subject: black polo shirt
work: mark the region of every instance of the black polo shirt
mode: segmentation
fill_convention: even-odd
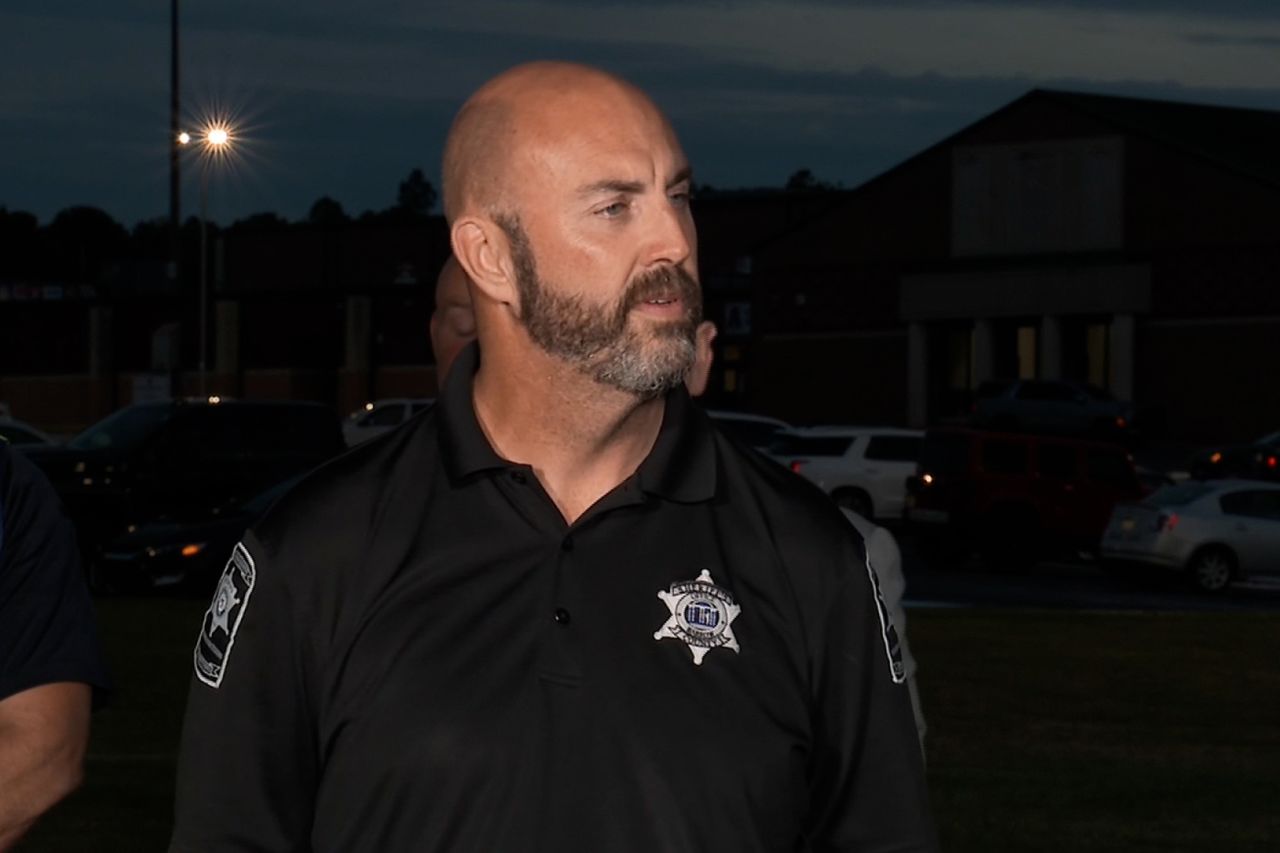
[[[661,851],[934,850],[934,839],[908,692],[893,675],[892,631],[885,629],[858,535],[827,499],[796,476],[723,438],[681,390],[669,396],[657,443],[639,470],[568,526],[529,467],[501,460],[482,435],[471,404],[474,346],[461,357],[438,405],[399,430],[347,453],[293,490],[246,539],[233,560],[201,629],[182,745],[173,851]]]
[[[95,705],[101,705],[110,683],[98,639],[93,608],[82,567],[75,531],[49,481],[32,463],[0,439],[0,700],[29,689],[57,682],[80,682],[93,686]]]

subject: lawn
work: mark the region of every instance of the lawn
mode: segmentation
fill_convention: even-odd
[[[1230,851],[1238,853],[1280,850],[1280,756],[1280,674],[1274,655],[1280,644],[1280,614],[1086,614],[1053,611],[933,610],[911,612],[908,636],[920,665],[920,685],[930,729],[927,754],[934,809],[946,851]],[[112,705],[97,715],[84,787],[40,824],[20,851],[162,851],[169,829],[173,764],[195,633],[204,601],[113,598],[98,602],[103,631],[119,688]]]

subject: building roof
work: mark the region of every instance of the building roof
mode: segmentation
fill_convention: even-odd
[[[1280,111],[1262,110],[1053,90],[1035,89],[1023,98],[1044,98],[1089,115],[1122,131],[1147,138],[1162,145],[1210,160],[1226,168],[1280,186],[1280,159],[1275,155],[1280,146]]]

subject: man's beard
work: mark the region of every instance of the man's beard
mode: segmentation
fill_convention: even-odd
[[[601,307],[586,303],[581,296],[556,294],[539,278],[531,246],[518,218],[504,217],[497,221],[509,238],[521,301],[521,321],[531,339],[544,351],[563,360],[599,383],[645,398],[655,397],[681,384],[695,357],[695,330],[701,319],[700,285],[686,271],[674,266],[666,266],[633,278],[615,305]],[[628,325],[632,309],[652,298],[678,298],[685,314],[678,320],[651,324],[651,335]]]

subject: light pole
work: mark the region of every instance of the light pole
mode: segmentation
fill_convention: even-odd
[[[207,362],[208,336],[207,304],[208,300],[207,226],[208,214],[209,174],[211,162],[226,155],[234,138],[231,131],[227,126],[216,125],[206,128],[201,139],[200,201],[199,232],[200,236],[199,259],[199,298],[198,315],[199,319],[198,346],[199,393],[204,398],[208,393],[207,382],[208,366]],[[184,131],[178,138],[183,145],[190,144],[192,137]]]

